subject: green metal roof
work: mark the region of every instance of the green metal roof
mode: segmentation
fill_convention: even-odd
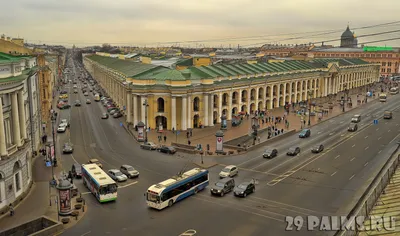
[[[128,77],[132,77],[141,76],[146,72],[155,68],[163,68],[165,67],[148,64],[145,64],[128,60],[121,60],[121,59],[102,56],[96,55],[89,55],[91,56],[87,56],[87,58],[107,67],[123,74]]]
[[[180,71],[176,70],[167,70],[163,72],[157,74],[150,78],[153,78],[157,80],[165,81],[166,80],[181,81],[185,81],[186,79],[182,73]]]
[[[184,59],[176,62],[175,65],[180,66],[193,66],[193,59],[191,58],[187,59]]]
[[[314,63],[312,62],[321,64],[325,66],[329,63],[334,62],[338,62],[340,67],[341,66],[358,65],[369,64],[369,63],[363,60],[356,58],[351,58],[347,59],[341,58],[319,58],[311,61],[309,62]]]
[[[5,82],[16,82],[25,80],[27,78],[37,70],[37,67],[33,67],[33,68],[23,70],[21,75],[17,76],[13,76],[5,78],[0,78],[0,83]]]
[[[22,57],[12,56],[14,55],[7,54],[0,52],[0,63],[14,62],[18,62],[22,59],[23,59]]]

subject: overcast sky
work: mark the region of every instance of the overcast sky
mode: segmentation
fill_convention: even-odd
[[[295,33],[345,29],[348,21],[353,28],[391,22],[399,20],[398,13],[400,6],[400,0],[387,0],[383,2],[372,0],[262,0],[1,0],[0,17],[0,33],[13,37],[22,37],[30,42],[69,45],[73,44],[83,45],[108,43],[118,45],[153,45],[157,43],[178,42],[182,45],[187,45],[186,41],[203,40],[209,41],[197,43],[210,46],[236,44],[247,45],[264,43],[297,43],[316,42],[324,40],[340,38],[341,32],[320,36],[312,36],[316,33],[299,35]],[[379,27],[366,30],[356,30],[356,35],[400,29],[400,24],[389,27]],[[380,36],[360,38],[358,42],[363,42],[400,37],[400,32]],[[376,43],[380,45],[400,46],[400,40]],[[260,38],[242,38],[247,36],[265,36]],[[289,40],[284,39],[301,36],[305,38]],[[191,46],[196,46],[196,42],[191,42]],[[228,38],[231,40],[215,40]]]

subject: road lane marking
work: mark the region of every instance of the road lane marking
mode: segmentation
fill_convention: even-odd
[[[378,131],[380,129],[378,128],[375,130]]]
[[[70,154],[75,163],[79,164],[79,162],[74,158],[73,154]]]
[[[91,193],[91,192],[83,192],[82,195],[92,194]]]
[[[290,158],[285,161],[274,167],[273,168],[266,171],[263,173],[268,173],[283,165],[288,162],[293,160],[293,158]]]
[[[354,157],[349,161],[351,162],[356,158]]]
[[[121,185],[117,187],[119,188],[123,188],[128,187],[130,186],[138,183],[138,181],[136,181],[125,185]]]
[[[321,134],[323,132],[319,132],[316,134]]]
[[[338,155],[333,159],[336,159],[341,156],[339,155]]]
[[[257,156],[259,157],[254,157],[241,163],[237,165],[239,167],[244,164],[251,161],[257,159],[255,158],[263,157],[261,156]]]
[[[365,124],[363,123],[360,125],[363,126]]]
[[[244,168],[240,167],[238,167],[239,169],[245,171],[258,173],[262,174],[269,175],[277,177],[282,176],[278,174],[276,174],[265,172],[259,171],[251,169]]]
[[[333,132],[329,134],[330,136],[334,134],[334,132]]]
[[[261,163],[262,164],[256,165],[257,166],[250,168],[253,170],[261,166],[269,163],[269,161],[265,161]]]
[[[381,149],[378,153],[378,154],[382,152],[382,151]]]
[[[389,133],[391,130],[388,130]]]
[[[330,175],[333,176],[338,172],[336,170],[335,172]]]
[[[387,124],[388,124],[388,122],[384,123]]]
[[[344,121],[341,121],[340,124],[344,123]]]
[[[400,137],[400,134],[399,134],[389,142],[389,144],[393,142],[394,140],[398,138],[399,135]]]
[[[91,231],[89,231],[85,233],[80,236],[85,236],[91,233]]]
[[[369,137],[367,136],[363,137],[366,139]]]
[[[300,207],[293,205],[288,204],[276,201],[263,198],[257,197],[256,197],[252,195],[250,198],[251,199],[257,199],[263,201],[270,202],[274,203],[278,205],[281,205],[297,209],[311,212],[320,213],[320,212],[310,209],[306,208]]]
[[[364,165],[364,167],[368,165],[369,163],[370,162],[366,162]]]
[[[190,229],[188,230],[187,230],[178,236],[192,236],[196,234],[198,232],[196,230]]]
[[[356,144],[352,145],[353,149],[356,145],[354,145]]]
[[[350,180],[354,178],[355,176],[355,174],[353,175],[348,179]]]
[[[370,113],[366,115],[367,117],[370,116]]]
[[[383,137],[378,137],[378,141],[379,140]]]
[[[370,147],[368,146],[364,149],[366,150]]]

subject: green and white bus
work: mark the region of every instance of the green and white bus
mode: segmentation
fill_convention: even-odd
[[[101,203],[105,202],[114,201],[117,199],[117,191],[118,187],[115,181],[96,164],[82,164],[82,176],[84,185],[88,188],[97,199]]]

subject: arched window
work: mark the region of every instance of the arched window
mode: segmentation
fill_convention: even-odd
[[[162,98],[158,98],[157,101],[157,108],[158,112],[164,112],[164,99]]]
[[[22,189],[22,185],[21,180],[22,182],[21,173],[20,171],[19,171],[21,167],[21,165],[19,161],[18,161],[16,162],[15,163],[13,168],[13,172],[15,180],[15,191],[17,191],[17,192],[21,190]]]
[[[195,111],[199,111],[199,107],[200,103],[199,105],[200,102],[198,97],[195,97],[193,101],[193,110]]]

